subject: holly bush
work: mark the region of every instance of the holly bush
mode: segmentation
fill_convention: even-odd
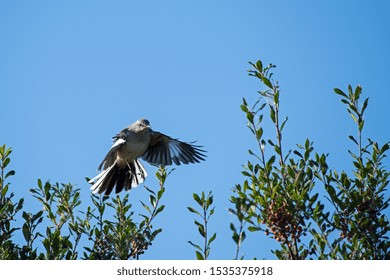
[[[389,142],[381,145],[369,138],[365,142],[362,137],[365,125],[364,114],[368,104],[368,98],[362,100],[362,86],[356,86],[354,90],[349,84],[347,93],[335,87],[334,92],[341,97],[341,102],[347,106],[347,111],[356,125],[357,136],[350,135],[349,139],[355,146],[355,151],[348,151],[354,168],[351,172],[334,170],[329,167],[328,160],[329,154],[317,153],[313,142],[308,139],[294,149],[286,150],[283,140],[283,131],[288,119],[281,118],[280,107],[281,91],[277,81],[273,80],[273,64],[264,67],[261,61],[251,64],[249,75],[255,77],[267,89],[258,92],[258,100],[251,106],[244,97],[241,107],[246,116],[248,126],[258,146],[257,151],[249,150],[251,158],[245,165],[242,174],[246,178],[243,183],[235,186],[230,200],[233,206],[230,210],[237,218],[238,222],[230,224],[236,246],[236,258],[238,258],[241,245],[246,236],[246,232],[261,232],[275,240],[279,248],[273,251],[278,259],[390,259],[389,224],[388,216],[389,198],[388,186],[390,173],[384,166],[383,162],[389,147]],[[275,128],[275,137],[268,139],[264,137],[264,118],[266,110],[272,124]]]

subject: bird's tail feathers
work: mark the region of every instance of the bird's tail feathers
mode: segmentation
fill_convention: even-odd
[[[129,184],[125,184],[125,190],[128,192],[131,188],[136,187],[144,182],[147,175],[148,175],[145,169],[141,163],[140,161],[136,160],[130,163],[127,163],[128,171],[127,169],[128,176],[126,176],[129,180]]]
[[[128,191],[135,187],[144,182],[147,175],[148,175],[145,169],[142,164],[137,159],[132,162],[127,162],[127,165],[123,168],[124,167],[119,167],[116,161],[110,166],[106,169],[100,172],[96,177],[92,178],[89,182],[94,184],[90,188],[94,194],[99,194],[104,193],[105,196],[108,196],[112,191],[115,186],[115,192],[118,193],[124,189]]]

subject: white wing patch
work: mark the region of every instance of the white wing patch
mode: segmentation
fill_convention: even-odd
[[[122,144],[126,142],[127,141],[121,138],[119,138],[113,145],[111,148],[111,149]]]

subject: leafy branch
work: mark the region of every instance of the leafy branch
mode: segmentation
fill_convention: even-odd
[[[193,198],[197,204],[201,207],[201,212],[191,207],[187,207],[190,212],[195,214],[201,218],[200,222],[199,220],[194,220],[194,224],[197,226],[199,234],[203,237],[203,246],[196,244],[191,241],[187,241],[196,249],[195,253],[198,260],[207,260],[209,256],[211,248],[211,244],[216,238],[216,233],[212,234],[210,238],[208,238],[209,234],[208,229],[208,225],[210,218],[214,213],[215,207],[209,209],[213,203],[213,196],[211,190],[206,197],[204,191],[200,196],[193,192]]]

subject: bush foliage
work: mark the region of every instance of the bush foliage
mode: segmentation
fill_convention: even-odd
[[[232,223],[233,238],[237,247],[237,258],[240,247],[246,236],[246,230],[250,232],[262,232],[276,241],[280,247],[272,252],[280,259],[390,259],[389,220],[385,213],[389,206],[389,197],[387,189],[390,173],[383,165],[383,161],[389,148],[389,143],[381,145],[370,139],[363,141],[364,113],[368,105],[368,98],[362,101],[362,89],[359,85],[354,89],[349,85],[347,94],[338,88],[333,91],[340,96],[357,128],[357,136],[348,136],[355,146],[355,151],[348,151],[355,169],[351,172],[332,170],[327,163],[328,155],[315,152],[314,143],[308,139],[294,149],[286,151],[282,141],[283,131],[288,119],[280,117],[280,90],[278,82],[274,82],[272,70],[276,67],[271,64],[264,67],[261,61],[257,61],[249,71],[249,75],[255,77],[265,86],[266,90],[258,92],[259,98],[251,107],[244,98],[241,108],[246,115],[248,126],[258,145],[258,151],[249,150],[252,159],[247,162],[242,173],[246,178],[244,182],[235,186],[231,201],[234,206],[229,210],[238,217],[239,229]],[[266,109],[276,132],[274,139],[264,139],[263,134],[264,113]],[[324,199],[318,195],[325,192]]]
[[[5,180],[16,173],[12,170],[6,173],[6,168],[10,161],[11,149],[3,145],[0,149],[1,164],[0,189],[1,194],[0,203],[0,259],[47,259],[51,260],[72,259],[95,259],[99,260],[110,259],[138,259],[150,246],[162,229],[153,229],[153,220],[163,211],[165,206],[160,204],[165,190],[164,183],[169,174],[162,165],[155,174],[159,182],[159,188],[157,192],[145,187],[149,195],[149,203],[141,202],[146,212],[135,216],[127,194],[123,198],[116,196],[109,201],[108,197],[91,195],[91,205],[83,212],[80,208],[80,191],[71,184],[53,184],[39,180],[36,188],[29,191],[42,205],[44,209],[36,213],[22,212],[23,224],[19,227],[14,226],[16,214],[22,210],[24,200],[20,199],[17,203],[13,202],[14,193],[9,192],[9,183],[5,184]],[[13,240],[14,233],[21,229],[26,244],[15,244]],[[85,238],[90,241],[91,246],[79,248],[80,238]],[[37,229],[44,224],[48,224],[45,230]],[[113,214],[107,212],[107,207],[112,209]],[[43,246],[36,245],[38,239]]]

